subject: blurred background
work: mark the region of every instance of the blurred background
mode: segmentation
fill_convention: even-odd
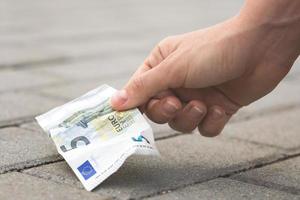
[[[46,111],[54,106],[59,105],[80,95],[101,84],[106,83],[117,88],[121,88],[154,46],[157,42],[170,35],[178,34],[210,26],[222,21],[236,14],[244,2],[240,0],[212,1],[196,0],[185,1],[175,0],[153,1],[137,0],[118,1],[114,0],[107,1],[95,0],[0,0],[0,111],[0,125],[5,125],[19,121],[32,120],[33,116]],[[295,106],[300,99],[299,78],[300,72],[299,61],[285,80],[276,91],[264,99],[241,111],[234,120],[244,119],[250,116],[264,114],[278,108]]]

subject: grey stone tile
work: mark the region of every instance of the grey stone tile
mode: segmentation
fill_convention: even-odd
[[[241,109],[237,114],[233,120],[235,121],[243,119],[252,118],[260,115],[264,115],[275,111],[284,109],[288,109],[291,107],[298,106],[300,101],[300,84],[291,84],[287,82],[281,82],[273,91],[264,97],[253,103]]]
[[[25,130],[20,128],[4,128],[0,130],[0,173],[10,170],[15,169],[21,169],[28,166],[33,166],[42,162],[45,161],[57,160],[58,158],[56,149],[53,143],[50,139],[46,134],[42,134],[34,131]]]
[[[46,85],[55,83],[62,80],[60,80],[52,76],[50,76],[46,74],[34,74],[30,72],[26,71],[1,70],[3,71],[0,71],[0,78],[1,76],[0,83],[0,92],[6,91],[10,91],[18,89],[23,89]]]
[[[5,1],[6,8],[6,12],[2,12],[3,18],[3,23],[7,29],[14,29],[6,32],[6,37],[2,36],[3,55],[6,58],[1,60],[2,65],[13,65],[17,64],[62,58],[72,59],[88,55],[92,55],[102,57],[113,54],[123,55],[126,54],[138,54],[140,48],[142,52],[141,58],[142,60],[155,44],[164,37],[171,35],[193,30],[217,23],[236,14],[243,1],[229,1],[225,3],[200,1],[194,1],[187,4],[177,1],[167,1],[163,3],[159,1],[148,2],[130,1],[125,3],[115,2],[102,2],[92,1],[90,4],[82,1],[75,3],[67,0],[62,2],[58,5],[53,2],[41,3],[28,3],[28,5],[20,5],[16,8],[14,1]],[[118,34],[97,37],[91,41],[90,35],[104,30],[108,33],[113,32],[117,32]],[[131,37],[121,34],[127,32],[132,33]],[[158,13],[154,17],[144,13]],[[52,18],[44,17],[46,12]],[[82,40],[79,35],[83,35],[86,39]],[[8,38],[7,35],[15,35]],[[181,13],[179,18],[177,13]],[[77,32],[79,37],[75,37]],[[28,31],[19,31],[24,29]],[[9,46],[9,50],[5,51]]]
[[[146,27],[159,31],[167,33],[172,27],[176,27],[175,31],[186,31],[187,28],[192,29],[199,28],[199,26],[206,26],[209,24],[216,23],[234,15],[243,3],[241,0],[237,1],[232,0],[225,3],[216,1],[209,2],[203,1],[190,1],[189,5],[179,1],[166,1],[162,2],[158,1],[144,2],[142,3],[136,0],[123,3],[116,1],[103,2],[95,1],[91,1],[88,3],[82,1],[76,2],[66,0],[58,5],[53,2],[41,3],[28,3],[28,5],[20,5],[16,6],[12,1],[5,1],[8,12],[3,12],[4,18],[2,24],[6,24],[7,28],[18,26],[19,27],[26,25],[32,29],[30,33],[33,35],[40,32],[53,35],[60,33],[62,38],[64,32],[71,30],[74,32],[80,32],[83,30],[98,30],[112,28],[120,28],[120,31],[131,29],[137,31],[142,30]],[[42,16],[45,13],[52,14],[51,19]],[[145,13],[156,13],[155,17]],[[54,42],[45,38],[44,42]],[[48,27],[41,26],[48,23]],[[71,42],[73,43],[77,41],[76,38]],[[173,7],[169,7],[170,3],[172,3]],[[24,38],[25,41],[31,38]],[[180,17],[176,14],[180,12]],[[152,39],[149,36],[148,40]]]
[[[145,37],[141,38],[140,37],[132,38],[127,38],[123,39],[117,38],[104,38],[91,41],[87,40],[83,42],[55,43],[51,43],[47,45],[59,52],[63,52],[63,55],[65,55],[69,58],[74,59],[89,59],[93,58],[105,60],[109,59],[111,63],[115,63],[118,59],[122,59],[128,62],[132,62],[133,61],[138,59],[136,58],[142,59],[146,57],[149,52],[155,44],[152,40],[145,40]],[[120,65],[125,64],[120,62],[118,67],[121,68]],[[123,58],[121,57],[127,57],[133,60]],[[134,65],[130,67],[138,67]],[[138,65],[141,63],[137,63]]]
[[[213,180],[203,183],[190,186],[183,188],[161,195],[156,196],[149,198],[145,199],[152,200],[183,200],[187,199],[192,200],[204,199],[211,200],[211,199],[218,200],[226,200],[259,199],[281,200],[284,199],[299,199],[299,196],[268,188],[260,186],[249,184],[234,180],[222,178],[217,179]]]
[[[46,87],[42,89],[36,90],[35,92],[39,94],[42,94],[43,96],[56,97],[62,98],[68,100],[72,100],[86,93],[91,90],[96,88],[103,84],[107,84],[117,89],[121,89],[127,81],[127,79],[120,78],[116,79],[117,78],[113,79],[100,79],[88,81],[83,81],[79,82],[69,83],[63,85]]]
[[[5,124],[5,122],[21,118],[28,117],[28,116],[32,118],[35,115],[43,113],[56,106],[60,105],[65,102],[64,101],[56,99],[45,97],[40,96],[33,94],[28,93],[30,92],[8,92],[10,93],[5,93],[1,94],[0,99],[0,109],[1,111],[0,116],[0,120],[1,124]]]
[[[24,129],[33,131],[38,132],[42,134],[45,134],[44,130],[42,129],[38,123],[34,120],[31,122],[30,122],[19,125],[19,127]]]
[[[300,79],[300,56],[295,62],[293,66],[288,74],[283,81],[288,82],[286,83],[297,84],[299,85]]]
[[[275,158],[281,153],[277,150],[272,148],[258,146],[251,144],[238,142],[221,137],[213,139],[201,137],[197,134],[192,135],[187,135],[179,136],[168,139],[157,141],[157,145],[163,158],[143,157],[135,156],[130,158],[120,170],[95,189],[96,193],[115,196],[124,199],[140,197],[145,196],[196,182],[202,181],[226,174],[241,168],[249,167],[253,165],[261,162],[261,159],[268,160],[270,157]],[[65,162],[61,162],[30,169],[23,172],[33,175],[77,186],[82,187]]]
[[[110,58],[96,59],[93,58],[89,59],[84,59],[72,62],[54,64],[49,66],[45,65],[31,70],[31,71],[35,71],[41,74],[50,74],[56,77],[59,77],[66,80],[86,80],[86,81],[98,79],[98,80],[105,79],[122,79],[129,78],[142,62],[144,57],[139,57],[136,55],[123,55],[121,56],[113,54]]]
[[[46,48],[41,46],[37,47],[27,47],[29,46],[22,47],[19,46],[15,47],[4,47],[0,48],[1,59],[0,64],[0,69],[2,68],[15,67],[26,66],[30,65],[34,63],[47,62],[54,62],[66,59],[65,55],[57,51],[54,51],[48,48]]]
[[[155,123],[150,120],[145,116],[145,117],[149,123],[152,128],[154,135],[155,138],[158,139],[162,139],[168,137],[178,135],[183,133],[180,133],[172,129],[167,125],[169,124],[159,124]]]
[[[251,170],[234,176],[233,178],[247,182],[266,186],[276,188],[280,190],[286,190],[299,195],[298,198],[300,197],[300,175],[299,177],[300,169],[300,156],[293,158],[287,160],[275,163],[264,167]]]
[[[55,200],[59,199],[70,200],[80,200],[84,199],[89,200],[96,200],[112,199],[104,196],[100,196],[96,194],[79,189],[75,189],[74,187],[45,180],[27,175],[20,173],[15,172],[11,173],[0,175],[0,188],[1,186],[0,195],[0,200],[14,200],[18,199],[27,200]]]
[[[272,115],[255,118],[251,120],[232,124],[231,124],[224,128],[223,134],[230,137],[237,138],[258,143],[271,145],[286,149],[293,149],[300,148],[300,129],[299,122],[300,108],[288,111],[273,113]]]

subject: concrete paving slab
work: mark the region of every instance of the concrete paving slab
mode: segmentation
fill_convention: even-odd
[[[27,200],[56,200],[60,199],[67,200],[83,200],[81,199],[90,200],[107,200],[113,198],[98,195],[94,193],[89,192],[79,189],[75,189],[74,187],[49,181],[27,175],[20,173],[15,172],[1,175],[0,176],[0,200],[14,200],[18,199]]]
[[[72,100],[88,92],[89,91],[94,89],[98,87],[103,84],[107,84],[117,89],[121,89],[127,81],[127,79],[119,78],[112,79],[108,78],[110,79],[96,79],[88,81],[69,83],[67,83],[59,86],[55,86],[45,87],[46,88],[36,90],[35,93],[40,94],[41,94],[46,97],[48,96],[51,97],[57,97],[61,99]]]
[[[267,160],[273,158],[281,157],[278,150],[271,148],[258,146],[251,144],[238,142],[221,137],[213,139],[201,137],[197,134],[192,135],[185,135],[158,141],[157,145],[162,155],[161,159],[150,157],[131,157],[119,171],[108,179],[101,185],[95,189],[96,193],[114,196],[124,199],[141,197],[157,193],[158,192],[197,182],[205,181],[234,171],[243,168],[247,168],[261,162],[262,159]],[[24,172],[32,175],[76,186],[82,187],[65,162],[61,162],[30,169]]]
[[[299,177],[300,169],[300,156],[293,158],[263,167],[255,169],[233,176],[234,179],[240,180],[251,183],[265,186],[270,187],[276,188],[279,190],[285,190],[298,195],[298,198],[300,198],[300,175]]]
[[[31,117],[31,118],[36,115],[39,114],[43,113],[56,106],[60,105],[66,101],[64,101],[52,98],[45,97],[39,96],[35,94],[31,94],[28,92],[7,92],[9,93],[5,93],[1,94],[0,99],[0,108],[1,112],[0,117],[0,124],[4,124],[9,121],[21,118],[27,117]]]
[[[300,84],[292,84],[285,82],[281,82],[273,91],[261,99],[243,108],[239,111],[235,117],[235,121],[240,121],[238,120],[242,119],[252,118],[259,115],[265,115],[265,114],[279,110],[288,109],[291,107],[298,106],[300,101]]]
[[[293,66],[288,74],[284,79],[283,81],[288,82],[286,83],[297,84],[299,85],[300,79],[300,57],[298,57],[298,58],[295,62]]]
[[[152,30],[162,30],[166,35],[172,27],[176,27],[177,31],[186,31],[187,27],[189,29],[216,23],[236,14],[243,2],[242,0],[237,1],[233,0],[225,2],[213,1],[209,2],[205,1],[192,1],[188,4],[178,0],[172,1],[168,0],[163,2],[157,0],[149,2],[129,1],[125,3],[121,3],[118,1],[101,2],[97,1],[89,1],[89,3],[82,1],[75,2],[66,0],[58,5],[54,2],[41,3],[29,2],[28,5],[21,4],[16,6],[14,1],[4,1],[6,6],[3,13],[4,19],[2,24],[6,24],[6,28],[16,27],[13,30],[17,30],[16,25],[23,28],[24,24],[31,28],[32,35],[39,31],[45,34],[49,33],[53,34],[69,30],[76,32],[83,30],[98,30],[119,27],[122,31],[130,29],[138,31],[145,27],[151,27]],[[52,18],[43,17],[46,12]],[[155,16],[144,14],[146,13],[156,13]],[[41,26],[48,23],[48,27]],[[172,7],[169,6],[172,2]],[[180,12],[180,17],[177,16]]]
[[[158,140],[170,137],[177,135],[180,135],[184,133],[180,133],[172,129],[167,125],[169,124],[159,124],[155,123],[150,120],[145,116],[145,117],[149,123],[152,128],[154,135],[155,139],[159,139]]]
[[[25,66],[32,65],[30,64],[43,63],[41,62],[48,63],[62,61],[66,59],[65,55],[59,52],[40,46],[34,48],[34,47],[30,46],[30,47],[27,46],[7,47],[8,46],[0,48],[1,59],[0,64],[0,69],[13,67],[18,68]]]
[[[235,200],[262,199],[279,200],[286,199],[295,200],[300,198],[295,195],[260,186],[249,184],[234,180],[222,178],[217,179],[213,180],[203,183],[190,186],[183,188],[161,195],[156,196],[149,198],[145,198],[148,200],[183,200],[187,199],[192,200],[199,200],[197,199],[210,200],[212,199],[217,200]]]
[[[223,132],[224,135],[231,137],[249,141],[257,143],[270,145],[279,147],[287,150],[300,149],[300,128],[297,124],[299,123],[300,108],[278,113],[275,113],[272,115],[255,118],[251,120],[228,125]]]
[[[1,76],[0,83],[0,92],[16,90],[17,89],[26,89],[39,86],[47,85],[55,83],[59,81],[62,81],[55,78],[55,77],[44,74],[33,74],[29,72],[25,71],[4,70],[0,70],[0,78]]]
[[[24,167],[33,166],[41,163],[59,159],[58,158],[58,154],[55,147],[53,143],[46,134],[41,134],[37,132],[33,131],[26,130],[19,128],[4,128],[0,130],[0,173],[11,170],[18,169],[23,169]]]
[[[107,79],[128,79],[134,72],[143,61],[143,57],[139,57],[133,54],[127,55],[117,55],[113,54],[108,58],[97,58],[85,59],[79,60],[75,62],[59,63],[54,65],[48,66],[47,65],[39,67],[40,68],[31,69],[31,71],[35,71],[41,74],[50,74],[56,77],[59,77],[66,80],[74,80],[72,81],[84,80],[86,81],[98,79],[98,80]]]

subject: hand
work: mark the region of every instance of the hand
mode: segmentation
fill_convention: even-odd
[[[240,17],[235,17],[225,22],[209,28],[181,35],[169,37],[160,42],[153,50],[122,91],[118,92],[111,100],[112,106],[119,111],[139,106],[152,121],[159,123],[164,123],[168,122],[171,127],[182,132],[189,132],[198,127],[202,135],[209,136],[217,136],[231,117],[240,108],[260,98],[274,89],[283,77],[287,74],[300,52],[290,47],[284,39],[278,41],[278,37],[284,32],[274,32],[271,27],[249,22]]]

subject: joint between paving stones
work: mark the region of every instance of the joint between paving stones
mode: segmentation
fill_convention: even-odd
[[[270,182],[259,180],[260,181],[251,178],[235,177],[227,177],[233,180],[239,181],[244,183],[253,184],[251,185],[262,186],[271,189],[287,193],[295,195],[300,195],[300,190],[297,188],[289,186],[286,186]]]
[[[17,118],[16,118],[12,120],[8,120],[0,121],[0,129],[10,127],[18,127],[24,124],[33,122],[35,121],[34,118],[36,116],[23,116],[25,117]]]
[[[163,140],[173,138],[178,136],[182,136],[185,134],[183,133],[175,133],[170,135],[164,136],[163,136],[155,138],[155,141]],[[159,133],[158,131],[157,133]]]
[[[45,84],[34,86],[33,86],[26,88],[22,88],[10,90],[10,92],[19,92],[30,91],[31,93],[38,94],[38,95],[41,94],[46,97],[52,97],[59,100],[59,99],[64,100],[70,100],[72,99],[65,98],[58,96],[50,95],[41,93],[36,91],[43,89],[44,88],[59,86],[64,86],[74,84],[76,81],[77,85],[79,83],[86,83],[94,81],[98,81],[100,79],[105,77],[98,76],[100,77],[95,78],[91,78],[82,80],[76,80],[70,79],[57,81],[54,83]],[[119,72],[121,73],[116,73],[113,75],[106,75],[105,78],[112,78],[113,79],[119,76],[128,75],[124,72]],[[51,76],[57,76],[54,74],[52,74],[48,72],[43,72],[48,74]],[[7,92],[8,91],[0,91],[0,94],[3,94]],[[0,70],[1,72],[1,68]]]
[[[300,190],[297,188],[289,186],[286,186],[278,184],[265,181],[257,180],[250,178],[246,177],[234,176],[235,175],[242,172],[248,171],[249,170],[245,170],[237,173],[235,173],[229,176],[225,176],[222,178],[228,178],[242,182],[243,182],[259,186],[262,186],[267,188],[276,190],[288,193],[295,195],[300,195]],[[298,154],[291,155],[287,155],[277,160],[272,161],[272,162],[260,165],[252,169],[256,169],[260,168],[277,163],[278,163],[291,159],[298,157],[300,157],[300,153],[296,153]]]
[[[76,57],[68,56],[60,56],[52,58],[28,61],[29,62],[24,62],[8,64],[0,64],[0,72],[1,70],[10,69],[19,70],[26,69],[30,69],[39,67],[40,68],[44,66],[56,64],[74,63],[75,62],[88,60],[95,59],[99,59],[99,54],[87,54],[85,55],[81,55]],[[101,55],[105,57],[106,58],[110,56],[112,56],[110,52],[106,54],[105,55],[104,52]],[[137,53],[141,51],[142,50],[138,50],[134,49],[134,51],[129,52],[132,53],[134,52]],[[123,52],[122,52],[123,54],[125,53]]]
[[[235,175],[239,173],[248,171],[254,169],[260,168],[266,166],[279,162],[294,158],[300,156],[300,153],[296,153],[298,154],[290,155],[283,154],[277,155],[272,155],[266,158],[262,158],[251,161],[251,163],[255,163],[254,165],[250,165],[241,169],[234,170],[231,172],[224,174],[220,174],[220,175],[199,181],[195,181],[195,182],[189,184],[185,184],[177,187],[171,188],[167,190],[159,191],[155,193],[151,194],[139,198],[131,199],[134,200],[141,200],[143,199],[161,195],[180,189],[198,184],[199,184],[213,180],[219,178],[230,178]]]
[[[279,107],[268,109],[264,110],[260,112],[253,113],[250,115],[245,116],[238,119],[232,120],[231,122],[232,124],[235,123],[243,122],[252,120],[253,119],[268,116],[274,114],[279,114],[285,112],[292,111],[290,110],[298,109],[300,108],[300,104],[299,103],[295,103],[293,104],[283,105]]]
[[[277,154],[262,158],[251,161],[251,163],[255,163],[248,166],[240,168],[242,169],[233,170],[224,174],[219,174],[219,175],[202,180],[193,182],[194,183],[187,184],[161,191],[138,198],[131,198],[136,200],[141,199],[143,199],[155,196],[158,196],[166,193],[197,184],[198,184],[219,178],[228,178],[235,179],[231,176],[233,176],[239,173],[248,171],[254,169],[260,168],[269,165],[279,162],[294,158],[300,156],[300,153],[295,154],[291,155],[281,154]],[[14,169],[8,170],[5,173],[13,171],[17,171],[26,174],[36,177],[55,182],[59,182],[58,181],[52,180],[51,177],[47,177],[36,174],[29,174],[25,172],[24,171],[24,170],[41,166],[56,163],[63,161],[62,157],[58,157],[54,159],[53,158],[48,161],[35,162],[38,160],[32,161],[31,160],[31,165],[24,165],[21,167],[16,167],[16,164]],[[298,192],[295,188],[287,187],[282,187],[274,185],[273,189],[278,189],[278,188],[282,191],[287,192],[293,194],[298,194]],[[233,168],[238,168],[243,164],[240,164],[236,166],[233,166]],[[250,181],[246,183],[248,183],[252,184],[255,182],[251,181]],[[228,171],[228,169],[226,170],[223,169],[221,170]],[[266,186],[263,184],[259,186]],[[244,181],[242,180],[237,180],[240,181]],[[177,136],[172,136],[175,137]],[[1,168],[0,171],[1,173]],[[257,185],[259,184],[254,184]]]
[[[227,136],[228,139],[237,140],[235,141],[241,142],[245,142],[251,144],[253,144],[257,146],[264,147],[268,147],[273,148],[284,151],[292,151],[296,149],[297,149],[297,147],[293,148],[286,148],[279,146],[271,144],[263,143],[255,141],[252,141],[248,139],[244,139],[238,138],[234,136]]]
[[[10,69],[18,70],[23,69],[27,69],[39,67],[42,65],[59,64],[65,63],[70,59],[67,57],[55,57],[57,58],[44,59],[38,60],[34,60],[26,62],[16,63],[12,64],[8,64],[0,65],[0,72],[1,70]]]
[[[243,121],[247,121],[255,118],[267,116],[276,113],[287,112],[294,109],[298,109],[300,108],[300,104],[293,104],[291,105],[285,106],[284,109],[274,109],[267,111],[265,111],[263,115],[262,113],[253,114],[252,117],[246,117],[239,120],[232,121],[231,123],[238,123]],[[34,118],[37,114],[33,116],[27,116],[19,118],[11,119],[13,120],[8,120],[0,121],[0,129],[3,128],[14,126],[18,126],[35,121]],[[54,96],[51,97],[47,95],[45,95],[46,97],[51,98],[58,100],[58,97]],[[169,137],[167,136],[157,139],[160,140],[166,139]],[[179,136],[182,134],[180,133],[176,134],[171,137]],[[70,100],[68,99],[67,99],[59,97],[62,100]],[[276,148],[283,148],[281,147],[277,147],[276,145]],[[236,139],[238,138],[233,138]],[[268,144],[263,144],[266,145]]]
[[[11,172],[19,172],[23,170],[29,169],[49,164],[57,163],[58,162],[63,161],[63,159],[61,156],[57,155],[53,156],[52,156],[41,158],[42,159],[32,160],[15,164],[6,166],[0,167],[0,175],[3,174],[5,174]]]

